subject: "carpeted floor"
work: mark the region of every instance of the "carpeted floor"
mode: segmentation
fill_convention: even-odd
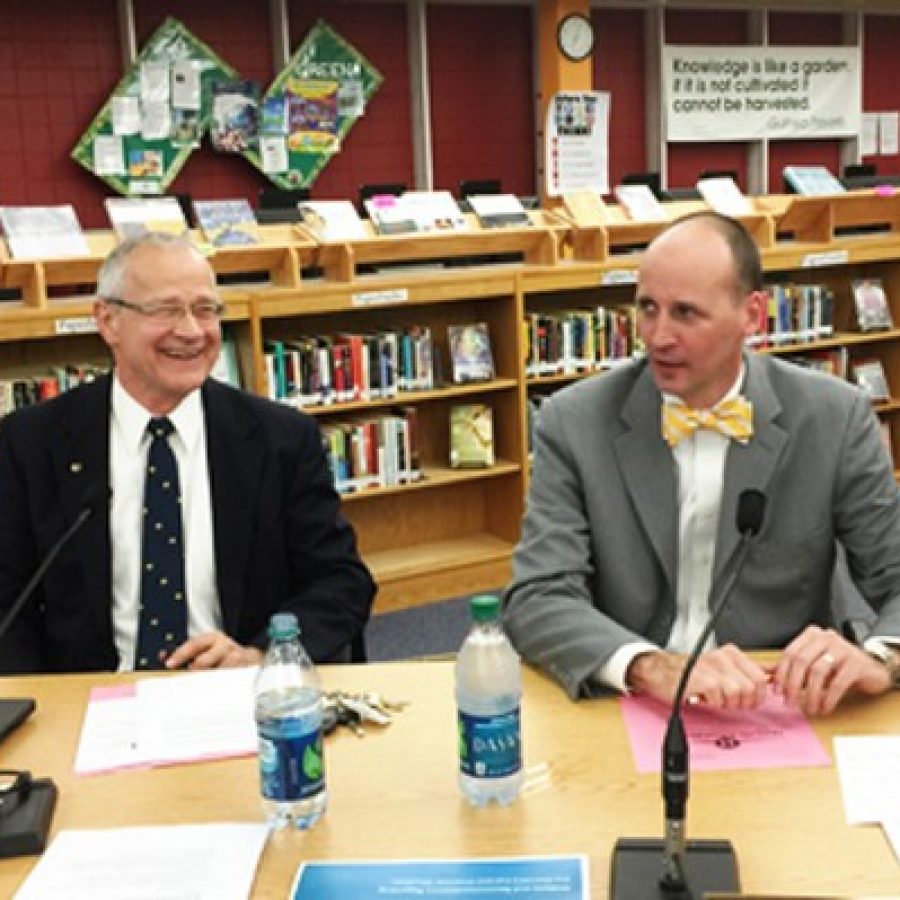
[[[444,654],[457,652],[467,633],[470,625],[468,597],[460,597],[399,611],[379,614],[372,617],[366,629],[366,644],[369,661],[385,661]]]

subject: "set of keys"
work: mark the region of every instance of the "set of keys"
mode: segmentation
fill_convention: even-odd
[[[329,734],[339,725],[343,725],[351,730],[357,737],[365,736],[364,724],[369,723],[384,726],[391,724],[394,715],[402,710],[409,704],[405,701],[392,701],[374,692],[356,693],[337,690],[327,692],[323,698],[323,732]]]

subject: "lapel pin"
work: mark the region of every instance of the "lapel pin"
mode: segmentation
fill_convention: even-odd
[[[83,465],[80,461],[72,461],[69,466],[70,472],[74,474],[80,473],[82,471]]]

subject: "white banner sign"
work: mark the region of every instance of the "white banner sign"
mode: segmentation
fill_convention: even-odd
[[[666,136],[669,141],[709,141],[858,136],[861,125],[861,82],[859,49],[855,47],[822,47],[686,46],[668,45],[663,48],[663,95]]]

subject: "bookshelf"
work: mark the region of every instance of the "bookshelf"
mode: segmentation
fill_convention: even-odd
[[[375,236],[332,244],[319,243],[294,225],[261,225],[261,244],[221,249],[211,257],[227,306],[224,328],[236,345],[244,388],[265,395],[269,390],[266,342],[295,340],[302,336],[370,333],[419,325],[430,328],[439,371],[432,389],[303,408],[325,426],[386,414],[401,406],[415,410],[423,479],[354,491],[343,496],[343,509],[357,531],[362,553],[380,585],[376,611],[387,611],[505,584],[527,492],[529,401],[581,378],[603,376],[591,368],[535,373],[528,369],[530,347],[524,324],[533,316],[560,317],[573,310],[630,309],[642,247],[664,227],[666,223],[634,223],[613,206],[608,225],[579,229],[558,212],[533,211],[531,227],[421,235]],[[759,197],[746,221],[761,248],[767,281],[824,284],[834,293],[834,333],[830,338],[762,349],[788,357],[813,351],[842,350],[849,360],[879,360],[883,367],[892,397],[874,407],[888,427],[894,458],[900,461],[900,328],[863,334],[856,325],[851,282],[858,278],[881,278],[896,324],[900,326],[900,199],[869,191],[826,197]],[[72,260],[10,260],[0,247],[0,286],[17,290],[20,299],[0,304],[0,378],[18,377],[71,361],[105,364],[107,357],[90,319],[97,269],[114,240],[110,232],[87,233],[91,256]],[[496,465],[486,469],[449,468],[449,422],[451,405],[468,402],[489,404],[493,412]],[[496,371],[492,381],[452,385],[447,327],[481,321],[489,325]],[[699,202],[685,201],[665,204],[672,219],[703,207]]]

